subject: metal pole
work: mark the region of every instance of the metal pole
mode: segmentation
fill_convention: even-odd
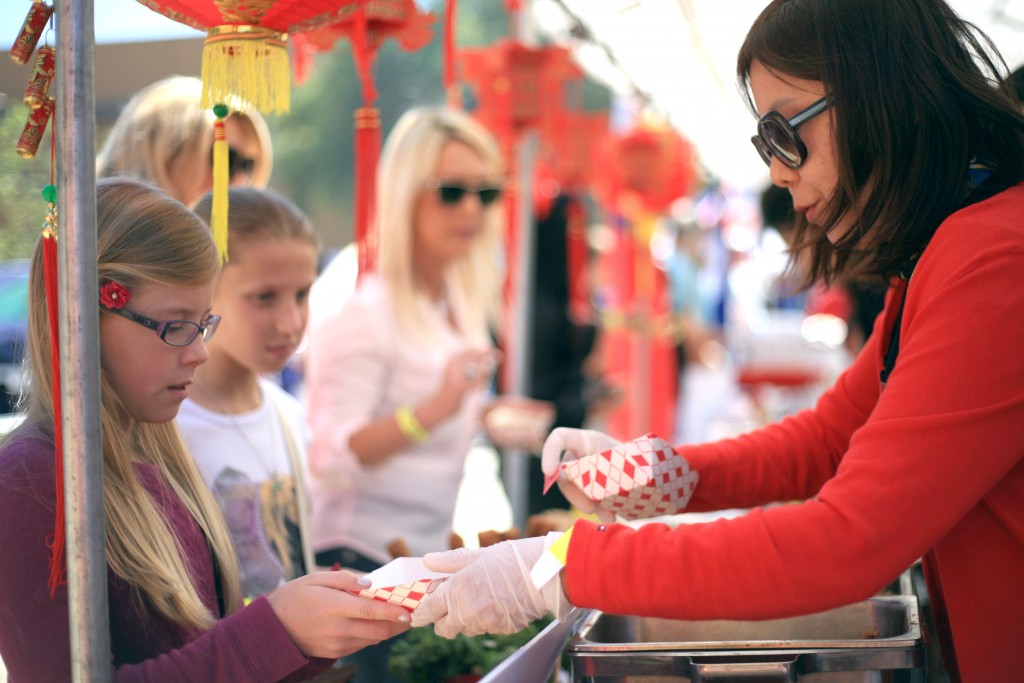
[[[518,175],[517,238],[516,245],[517,253],[514,297],[515,307],[511,315],[512,362],[513,370],[511,391],[513,395],[528,396],[532,390],[530,379],[533,363],[530,343],[533,337],[532,304],[535,286],[535,265],[533,256],[535,247],[534,212],[532,191],[533,181],[533,166],[538,140],[536,132],[522,134],[516,151]],[[524,530],[527,516],[528,494],[528,466],[530,454],[522,450],[505,451],[503,472],[504,482],[513,514],[513,524]]]
[[[534,249],[535,242],[533,194],[533,168],[538,140],[536,132],[527,132],[520,137],[516,155],[518,195],[517,218],[517,272],[513,274],[515,287],[513,299],[515,306],[511,316],[512,362],[513,370],[511,391],[513,395],[528,396],[532,390],[530,379],[533,361],[530,351],[532,336],[532,306],[535,276]],[[513,525],[525,528],[527,513],[528,459],[531,455],[519,449],[504,452],[503,465],[503,479],[513,513]],[[510,23],[514,28],[515,37],[523,44],[531,45],[535,42],[532,28],[529,1],[525,0]]]
[[[75,683],[98,683],[111,680],[110,641],[107,601],[107,568],[105,554],[99,356],[95,172],[94,20],[94,0],[56,0],[58,82],[56,118],[58,171],[57,178],[59,221],[58,259],[59,267],[59,325],[65,485],[66,547],[72,676]]]

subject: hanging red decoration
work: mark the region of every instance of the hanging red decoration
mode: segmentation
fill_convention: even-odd
[[[290,81],[287,43],[289,36],[314,29],[354,14],[364,4],[358,0],[190,0],[137,0],[143,5],[169,18],[207,33],[204,49],[202,70],[203,90],[202,107],[223,103],[234,109],[255,108],[264,113],[286,113],[290,106]]]
[[[10,49],[10,58],[18,64],[25,64],[33,53],[40,37],[53,12],[53,6],[42,1],[36,0],[29,9],[22,28]]]
[[[373,269],[375,247],[370,227],[373,217],[376,186],[376,168],[382,141],[380,114],[375,104],[378,95],[372,71],[379,50],[387,39],[395,39],[404,50],[415,51],[427,45],[433,37],[433,15],[419,10],[414,0],[357,0],[354,7],[339,20],[304,34],[298,47],[307,60],[310,53],[330,50],[341,39],[345,38],[351,41],[355,65],[362,89],[362,106],[354,112],[355,128],[355,236],[358,249],[359,274],[363,274]]]
[[[462,92],[456,76],[456,22],[457,0],[447,0],[445,8],[443,55],[443,83],[448,106],[462,109]]]
[[[694,153],[691,143],[670,127],[644,124],[625,134],[607,136],[598,153],[598,175],[595,180],[596,190],[603,204],[610,209],[627,213],[641,213],[660,214],[674,201],[691,193],[696,178]]]
[[[470,84],[478,104],[472,115],[497,136],[513,177],[518,177],[516,152],[521,135],[530,129],[539,132],[539,145],[535,159],[533,195],[537,214],[543,217],[558,194],[584,189],[589,156],[588,145],[605,133],[605,119],[602,113],[588,114],[570,107],[569,89],[574,82],[582,85],[583,72],[573,63],[569,49],[553,46],[534,48],[507,38],[484,48],[468,48],[458,51],[458,65],[463,79]],[[507,278],[504,295],[507,311],[517,310],[517,303],[512,299],[519,286],[515,281],[519,263],[516,208],[518,188],[512,186],[506,198],[507,226],[505,244]],[[585,262],[584,217],[575,214],[574,227],[567,236],[570,264],[576,274]],[[506,7],[511,14],[522,10],[518,3],[507,2]],[[510,362],[505,365],[505,380],[516,372]],[[580,277],[571,283],[575,288],[586,284]],[[572,297],[587,296],[577,290]],[[589,140],[585,139],[586,132],[594,133]],[[502,340],[502,346],[507,348],[507,340]],[[573,124],[582,124],[573,131]]]
[[[16,151],[22,158],[30,158],[34,157],[43,138],[48,123],[54,111],[55,101],[53,97],[47,97],[38,108],[30,110],[28,118],[16,145]]]
[[[55,49],[49,46],[42,46],[37,52],[32,72],[29,79],[23,99],[23,103],[31,109],[37,109],[43,105],[47,98],[48,91],[55,74]]]

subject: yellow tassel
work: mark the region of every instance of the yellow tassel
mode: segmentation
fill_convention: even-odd
[[[229,150],[224,127],[224,121],[229,110],[224,104],[217,104],[214,108],[217,119],[214,126],[213,161],[213,185],[211,207],[211,231],[222,263],[226,263],[228,259],[228,206],[229,202],[228,189],[230,184],[229,169]]]
[[[290,108],[290,73],[287,46],[287,34],[252,25],[228,25],[211,28],[208,32],[203,51],[202,70],[203,91],[202,106],[209,107],[216,103],[225,103],[237,111],[253,107],[263,113],[287,113]]]

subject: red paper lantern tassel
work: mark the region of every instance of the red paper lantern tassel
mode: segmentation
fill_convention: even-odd
[[[51,550],[49,586],[51,598],[60,585],[66,585],[64,480],[59,342],[58,294],[57,287],[57,231],[56,187],[49,185],[43,189],[43,197],[49,203],[42,232],[43,267],[47,310],[50,333],[50,345],[52,376],[54,433],[55,449],[55,483],[56,495],[54,533],[48,544]]]
[[[358,251],[358,273],[360,277],[373,269],[375,258],[375,245],[371,230],[375,201],[377,163],[382,141],[381,127],[379,110],[373,107],[377,94],[371,71],[373,52],[370,46],[368,20],[364,4],[355,15],[351,37],[354,60],[362,88],[363,107],[357,109],[354,115],[355,123],[355,234]]]
[[[462,105],[461,89],[456,80],[455,72],[456,54],[455,50],[456,40],[455,32],[456,28],[456,19],[457,0],[447,0],[445,11],[445,20],[443,46],[443,67],[444,71],[443,84],[448,106],[461,109]]]
[[[589,317],[589,295],[587,277],[587,264],[588,256],[586,238],[586,212],[579,199],[571,198],[567,208],[567,229],[566,233],[567,247],[567,269],[569,292],[569,304],[572,315],[578,319],[585,320]]]
[[[497,389],[499,393],[509,392],[514,387],[517,369],[515,363],[515,349],[511,348],[514,340],[515,320],[514,313],[522,302],[517,302],[519,252],[518,247],[518,192],[515,186],[502,196],[506,215],[505,246],[505,280],[502,294],[504,317],[498,345],[504,359],[498,379]]]
[[[374,269],[376,241],[371,229],[375,205],[376,177],[378,156],[381,145],[381,126],[379,110],[372,107],[361,107],[355,111],[355,208],[356,218],[355,233],[358,252],[358,272],[360,276]]]

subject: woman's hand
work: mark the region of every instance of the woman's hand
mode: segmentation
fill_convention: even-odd
[[[514,633],[548,612],[564,617],[573,608],[562,591],[561,582],[556,578],[551,580],[539,591],[533,584],[529,573],[547,546],[545,537],[537,537],[503,542],[486,548],[473,550],[461,549],[440,553],[429,553],[423,557],[424,564],[429,570],[454,573],[419,604],[413,614],[413,625],[422,626],[434,623],[436,635],[453,639],[459,632],[468,635]]]
[[[411,619],[408,611],[399,606],[355,595],[348,591],[358,591],[369,587],[364,583],[360,583],[355,575],[346,571],[318,571],[285,583],[266,596],[285,629],[305,656],[336,659],[395,636],[409,628]]]
[[[466,394],[490,384],[500,356],[498,352],[492,349],[479,350],[472,349],[457,353],[450,358],[444,372],[441,386],[432,401],[421,404],[421,422],[429,428],[458,411]]]
[[[520,396],[501,395],[496,397],[485,409],[483,415],[483,422],[486,433],[492,444],[501,449],[521,449],[534,453],[539,452],[555,418],[556,410],[555,405],[549,401],[542,401]]]
[[[557,482],[564,496],[581,512],[595,514],[604,522],[614,521],[614,513],[601,508],[565,477],[561,468],[562,462],[569,462],[616,447],[621,442],[601,432],[561,427],[553,430],[546,440],[542,449],[541,466],[547,480],[557,476]]]

